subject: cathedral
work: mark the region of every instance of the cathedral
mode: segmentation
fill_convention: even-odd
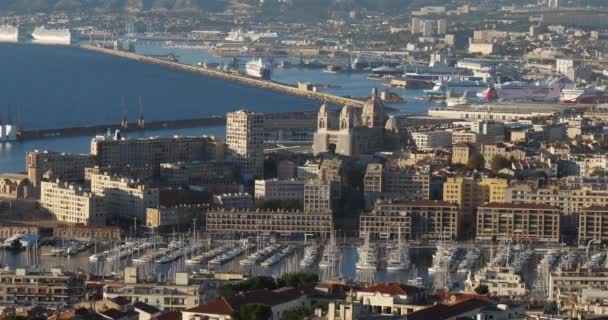
[[[317,124],[317,131],[314,135],[313,151],[315,155],[326,152],[332,151],[340,155],[357,157],[362,154],[368,154],[384,150],[385,126],[387,118],[384,109],[384,105],[379,96],[376,88],[374,88],[370,99],[364,103],[363,108],[348,106],[344,106],[339,113],[328,108],[324,103],[319,110]]]

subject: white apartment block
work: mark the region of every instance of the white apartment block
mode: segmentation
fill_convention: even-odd
[[[297,201],[302,204],[304,197],[304,180],[288,179],[289,180],[269,179],[265,180],[255,180],[255,199],[256,203],[262,203],[266,201],[279,201],[288,200]]]
[[[151,188],[140,182],[122,177],[114,176],[107,174],[93,174],[91,177],[91,191],[99,196],[104,197],[108,218],[116,220],[137,219],[141,222],[145,221],[146,215],[146,208],[154,208],[159,206],[159,192],[158,188]]]
[[[54,215],[58,221],[71,223],[75,223],[89,225],[105,225],[105,213],[103,199],[91,192],[86,191],[77,185],[58,182],[53,182],[41,181],[41,196],[40,205]]]
[[[414,132],[411,134],[414,142],[418,150],[431,150],[437,148],[449,146],[452,144],[452,131],[430,131],[428,132]]]
[[[229,157],[240,171],[242,177],[247,180],[251,180],[257,177],[263,176],[264,148],[264,118],[263,114],[244,110],[235,111],[227,114],[226,142],[228,147]]]

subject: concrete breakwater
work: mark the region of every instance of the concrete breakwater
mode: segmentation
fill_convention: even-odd
[[[362,106],[364,102],[357,100],[333,95],[325,93],[302,90],[290,85],[249,77],[242,74],[226,72],[218,70],[202,68],[183,64],[152,57],[145,56],[130,52],[116,50],[93,46],[81,46],[81,48],[106,54],[142,62],[160,65],[183,71],[195,73],[206,76],[224,80],[237,82],[246,85],[275,91],[305,98],[319,100],[338,105]]]

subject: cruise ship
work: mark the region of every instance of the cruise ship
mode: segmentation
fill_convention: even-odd
[[[270,79],[271,73],[271,66],[263,61],[260,57],[258,60],[254,59],[250,61],[246,64],[246,74],[249,76],[262,79]]]
[[[483,98],[486,100],[496,100],[511,101],[515,100],[534,101],[557,101],[560,97],[562,93],[562,90],[567,89],[572,87],[572,82],[565,78],[559,78],[544,82],[533,82],[513,81],[500,84],[495,84],[494,86],[479,94],[479,97]]]
[[[69,45],[73,42],[72,32],[68,29],[47,29],[44,27],[37,27],[32,34],[34,44],[35,43],[43,44],[64,45]]]
[[[19,41],[19,28],[14,26],[8,25],[0,25],[0,42],[6,42],[15,43]]]
[[[599,104],[608,103],[608,93],[605,88],[591,87],[584,87],[586,88],[581,88],[563,89],[559,101],[560,104]]]
[[[487,88],[487,83],[480,81],[466,80],[454,79],[449,80],[437,82],[433,88],[433,89],[424,91],[426,96],[430,97],[441,98],[445,98],[448,96],[448,92],[450,92],[452,96],[462,96],[466,92],[473,92],[477,93],[482,92]]]

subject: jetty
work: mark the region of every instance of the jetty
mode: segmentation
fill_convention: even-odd
[[[130,52],[117,50],[94,46],[85,45],[80,48],[93,51],[142,62],[160,65],[182,71],[194,73],[209,77],[236,82],[249,86],[261,88],[305,98],[319,100],[338,105],[348,105],[356,107],[363,107],[363,101],[334,95],[326,93],[312,91],[300,89],[294,86],[250,77],[243,74],[229,72],[213,69],[207,69],[152,57]]]

